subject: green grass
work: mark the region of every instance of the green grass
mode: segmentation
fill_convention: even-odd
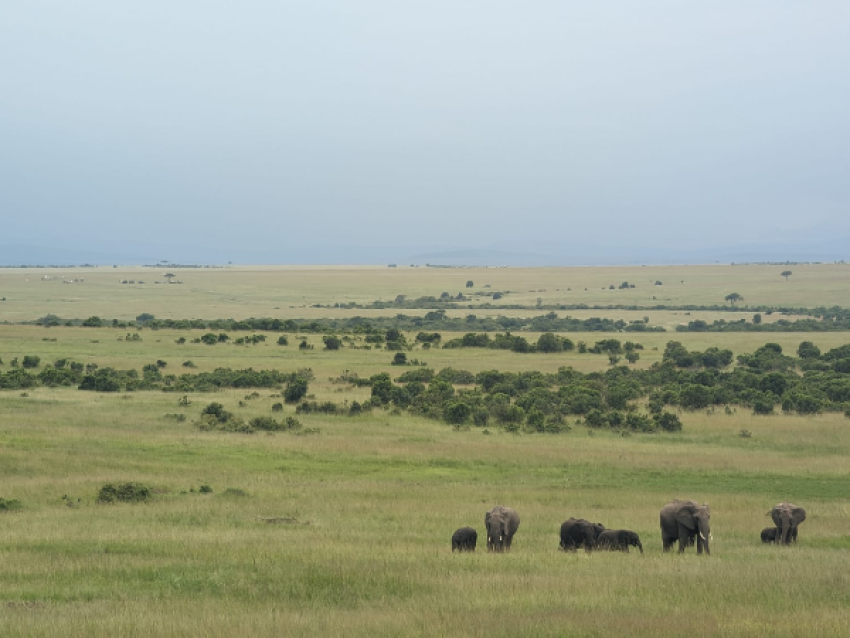
[[[300,416],[307,426],[322,428],[319,436],[203,433],[187,422],[166,422],[161,415],[174,409],[174,396],[141,392],[131,399],[40,387],[27,398],[0,396],[0,448],[4,498],[20,498],[24,509],[2,514],[0,629],[4,635],[225,634],[246,631],[262,635],[330,633],[460,635],[509,634],[562,635],[566,623],[577,636],[627,631],[631,635],[677,635],[664,618],[692,619],[701,634],[769,635],[771,619],[781,618],[785,627],[802,619],[822,635],[840,635],[850,623],[841,613],[850,600],[844,554],[850,546],[846,492],[850,461],[850,431],[843,416],[745,418],[752,439],[737,437],[742,418],[736,415],[692,415],[681,435],[623,437],[577,429],[559,436],[482,435],[478,429],[458,433],[439,423],[381,412],[359,418]],[[705,500],[712,504],[713,556],[662,555],[657,520],[659,507],[677,495]],[[583,516],[640,533],[646,554],[564,554],[557,551],[559,522],[570,516]],[[450,555],[449,538],[456,526],[471,525],[482,531],[483,513],[496,503],[511,504],[523,518],[511,555]],[[764,547],[758,539],[768,508],[789,497],[810,511],[797,548]],[[154,488],[151,503],[97,505],[96,492],[105,482],[139,481]],[[226,404],[240,396],[232,392],[215,395]],[[828,444],[836,454],[823,457],[818,446]],[[813,448],[800,451],[799,439],[809,439]],[[198,493],[202,483],[214,488],[211,494]],[[247,410],[262,412],[266,406],[252,403]],[[202,399],[185,410],[199,413]]]
[[[320,428],[319,435],[204,433],[191,423],[212,400],[245,418],[294,415],[291,405],[272,416],[275,390],[261,390],[259,398],[246,400],[252,389],[189,395],[190,406],[178,406],[178,395],[155,392],[101,395],[69,388],[0,392],[0,498],[19,501],[21,507],[0,512],[0,636],[300,635],[599,636],[841,636],[850,633],[848,551],[850,547],[850,420],[839,414],[754,416],[749,411],[681,413],[682,433],[627,436],[578,427],[561,435],[509,435],[497,429],[456,431],[443,423],[381,411],[356,417],[298,415],[305,427]],[[236,316],[263,315],[266,305],[318,301],[340,294],[366,299],[460,290],[466,279],[512,289],[553,289],[579,278],[633,280],[638,269],[496,270],[285,269],[178,272],[187,284],[134,292],[107,279],[129,278],[127,272],[99,271],[91,275],[93,293],[63,300],[42,294],[56,282],[33,279],[40,271],[0,271],[8,309],[27,319],[48,312],[70,316]],[[317,349],[307,352],[269,342],[255,346],[175,344],[196,331],[141,331],[142,342],[118,341],[127,330],[0,326],[0,374],[14,356],[39,355],[43,366],[58,358],[135,369],[162,358],[179,375],[190,358],[201,372],[221,366],[314,370],[310,391],[320,401],[363,400],[369,391],[329,381],[347,369],[365,376],[379,372],[401,373],[386,350],[322,351],[318,336],[308,336]],[[844,266],[796,266],[788,284],[778,274],[784,267],[715,267],[701,269],[645,269],[649,279],[687,273],[680,302],[698,302],[732,286],[749,301],[763,288],[775,303],[831,304],[829,282]],[[523,355],[499,350],[415,350],[410,354],[436,368],[556,371],[563,364],[585,371],[608,369],[607,356],[575,353]],[[645,344],[638,367],[657,361],[670,338],[698,351],[714,344],[743,354],[773,340],[791,354],[806,339],[825,350],[849,342],[847,334],[669,334],[619,335]],[[712,556],[662,554],[657,511],[675,496],[712,505]],[[572,515],[639,532],[645,554],[564,554],[557,550],[560,523]],[[483,535],[483,513],[497,503],[515,507],[523,519],[510,555],[488,555],[481,545],[475,554],[451,555],[449,537],[457,527],[472,525]],[[767,547],[758,540],[770,507],[783,500],[795,501],[809,511],[796,547]],[[96,495],[103,484],[141,482],[154,492],[148,503],[98,504]],[[569,335],[591,343],[611,334]],[[234,303],[213,310],[213,297]],[[59,283],[63,295],[80,289]]]

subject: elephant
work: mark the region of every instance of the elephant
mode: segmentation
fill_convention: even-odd
[[[777,531],[777,527],[766,527],[761,532],[761,539],[763,543],[772,543],[776,541]]]
[[[487,534],[487,543],[488,551],[494,551],[498,552],[509,551],[512,543],[512,539],[520,524],[520,518],[516,511],[510,508],[501,506],[496,506],[485,514],[485,527]]]
[[[630,545],[636,547],[643,553],[642,545],[639,538],[638,534],[632,531],[623,529],[617,530],[608,530],[606,529],[599,534],[596,546],[600,549],[607,549],[611,551],[622,551],[628,553]]]
[[[585,551],[590,552],[596,545],[597,540],[599,536],[606,528],[600,523],[593,523],[584,519],[577,519],[571,517],[562,524],[560,531],[560,549],[563,551],[576,551],[578,547],[584,545]]]
[[[777,535],[775,542],[787,545],[792,542],[796,542],[798,525],[806,519],[806,512],[803,508],[787,502],[776,504],[768,514],[772,517],[777,529]]]
[[[697,553],[701,554],[705,550],[706,555],[710,555],[710,549],[709,542],[712,537],[710,531],[710,510],[707,504],[701,505],[693,501],[684,501],[677,499],[665,505],[660,512],[660,524],[664,552],[668,551],[678,538],[679,544],[679,553],[683,553],[687,547],[696,541]]]
[[[463,527],[456,530],[452,536],[451,540],[452,546],[452,552],[456,551],[465,552],[474,552],[477,544],[477,531],[470,527]]]

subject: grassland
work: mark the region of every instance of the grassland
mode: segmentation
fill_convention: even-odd
[[[270,414],[276,391],[264,390],[250,400],[246,390],[190,395],[191,405],[179,405],[177,395],[154,392],[103,394],[44,387],[0,394],[0,498],[19,500],[22,508],[0,513],[0,636],[293,635],[696,636],[841,636],[850,633],[850,420],[839,414],[757,417],[747,411],[682,413],[682,433],[624,436],[577,427],[560,435],[511,435],[494,428],[457,431],[442,423],[380,410],[359,417],[297,415],[316,435],[204,433],[192,424],[208,401],[218,401],[244,418]],[[60,358],[133,369],[163,358],[174,373],[189,359],[202,371],[221,366],[314,370],[310,391],[320,400],[363,400],[369,390],[330,382],[343,371],[399,373],[385,350],[322,351],[314,334],[315,351],[277,346],[273,335],[257,346],[175,344],[191,331],[140,331],[141,341],[124,341],[124,330],[0,325],[0,374],[8,370],[11,358],[38,354],[44,364]],[[260,316],[273,290],[245,291],[232,312],[214,313],[182,272],[187,284],[156,287],[170,302],[121,298],[128,285],[75,301],[73,316],[132,317],[141,312],[177,317]],[[417,350],[408,354],[438,368],[553,371],[565,364],[586,371],[607,369],[607,357],[573,352],[554,355],[458,350]],[[712,556],[662,554],[657,510],[674,496],[705,501],[712,506]],[[749,353],[769,339],[791,352],[805,339],[826,349],[850,342],[847,334],[632,334],[644,347],[638,367],[657,362],[668,338],[697,350],[713,345]],[[484,511],[499,503],[516,507],[523,519],[510,555],[451,555],[449,537],[456,527],[472,525],[482,533]],[[639,532],[645,554],[558,553],[559,523],[572,515]],[[452,271],[399,268],[363,270],[349,284],[363,299],[437,293],[416,277],[447,274],[477,281],[513,270]],[[792,500],[809,510],[796,547],[766,547],[758,541],[769,507],[782,500]],[[154,497],[145,504],[98,505],[95,497],[102,484],[136,480],[153,487]],[[297,293],[273,278],[282,298],[311,294],[316,303],[328,303],[327,289],[314,290],[314,269],[304,269],[304,279],[291,282]],[[20,317],[59,312],[43,294],[52,281],[36,281]],[[199,271],[211,295],[238,294],[223,271]],[[782,295],[804,269],[798,266],[787,284],[778,274],[769,303],[791,303]],[[750,298],[743,281],[721,278],[717,286]],[[618,279],[633,280],[646,269],[617,270]],[[805,298],[801,305],[831,305],[824,290],[823,300]],[[328,287],[344,271],[323,272]],[[591,342],[606,334],[569,335]],[[552,285],[546,270],[537,289]],[[603,269],[585,269],[588,280]]]
[[[367,304],[377,300],[390,301],[401,295],[413,298],[443,294],[508,292],[500,301],[534,308],[539,298],[543,304],[632,305],[640,306],[724,305],[726,295],[737,291],[744,299],[739,306],[782,305],[790,308],[845,305],[850,281],[850,264],[809,264],[791,266],[705,266],[562,268],[515,268],[259,267],[242,266],[218,269],[178,269],[173,272],[182,284],[164,285],[165,269],[145,268],[0,269],[0,317],[0,321],[30,321],[51,313],[64,318],[83,318],[93,315],[126,321],[146,312],[161,318],[220,318],[275,317],[284,318],[363,315],[363,310],[315,309],[310,306],[354,303]],[[473,305],[492,300],[489,296],[473,297]],[[794,272],[787,280],[779,274],[786,269]],[[634,284],[636,288],[618,289],[623,282]],[[85,281],[63,285],[63,278]],[[466,289],[466,281],[473,281],[474,287]]]

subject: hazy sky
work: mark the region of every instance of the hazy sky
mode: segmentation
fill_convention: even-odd
[[[250,1],[40,2],[0,2],[0,243],[68,248],[178,260],[299,261],[384,261],[387,247],[400,246],[399,258],[422,250],[491,249],[562,254],[598,243],[615,258],[637,243],[658,256],[672,246],[695,251],[763,243],[847,239],[850,244],[850,2],[836,2],[534,1]]]

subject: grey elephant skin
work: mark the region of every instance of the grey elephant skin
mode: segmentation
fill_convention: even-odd
[[[456,551],[463,552],[474,552],[477,544],[477,532],[474,528],[468,527],[463,527],[456,530],[451,538],[452,552]]]
[[[643,553],[642,545],[639,538],[638,534],[633,531],[624,529],[614,530],[606,530],[600,532],[597,542],[597,548],[615,551],[629,552],[629,547],[636,547]]]
[[[761,539],[763,543],[773,543],[778,542],[782,531],[776,527],[767,527],[762,530],[761,535]],[[795,526],[791,533],[791,538],[792,542],[796,542],[797,536],[797,529]]]
[[[792,542],[796,542],[799,524],[803,522],[806,518],[806,512],[804,508],[797,506],[792,503],[785,502],[775,505],[769,513],[777,529],[777,537],[775,542],[787,545]]]
[[[516,511],[510,508],[502,506],[496,506],[485,514],[485,527],[487,535],[487,543],[488,551],[501,552],[510,550],[513,537],[517,530],[520,524],[520,518]]]
[[[587,552],[591,551],[596,545],[597,540],[599,536],[606,528],[600,523],[593,523],[585,519],[578,519],[571,517],[562,524],[560,531],[560,549],[563,551],[575,551],[582,545]]]
[[[698,555],[705,551],[706,555],[710,555],[710,508],[705,504],[701,505],[693,501],[685,501],[676,499],[664,506],[660,512],[660,523],[663,547],[663,551],[667,552],[678,539],[679,543],[679,553],[683,553],[688,546],[696,543]]]

